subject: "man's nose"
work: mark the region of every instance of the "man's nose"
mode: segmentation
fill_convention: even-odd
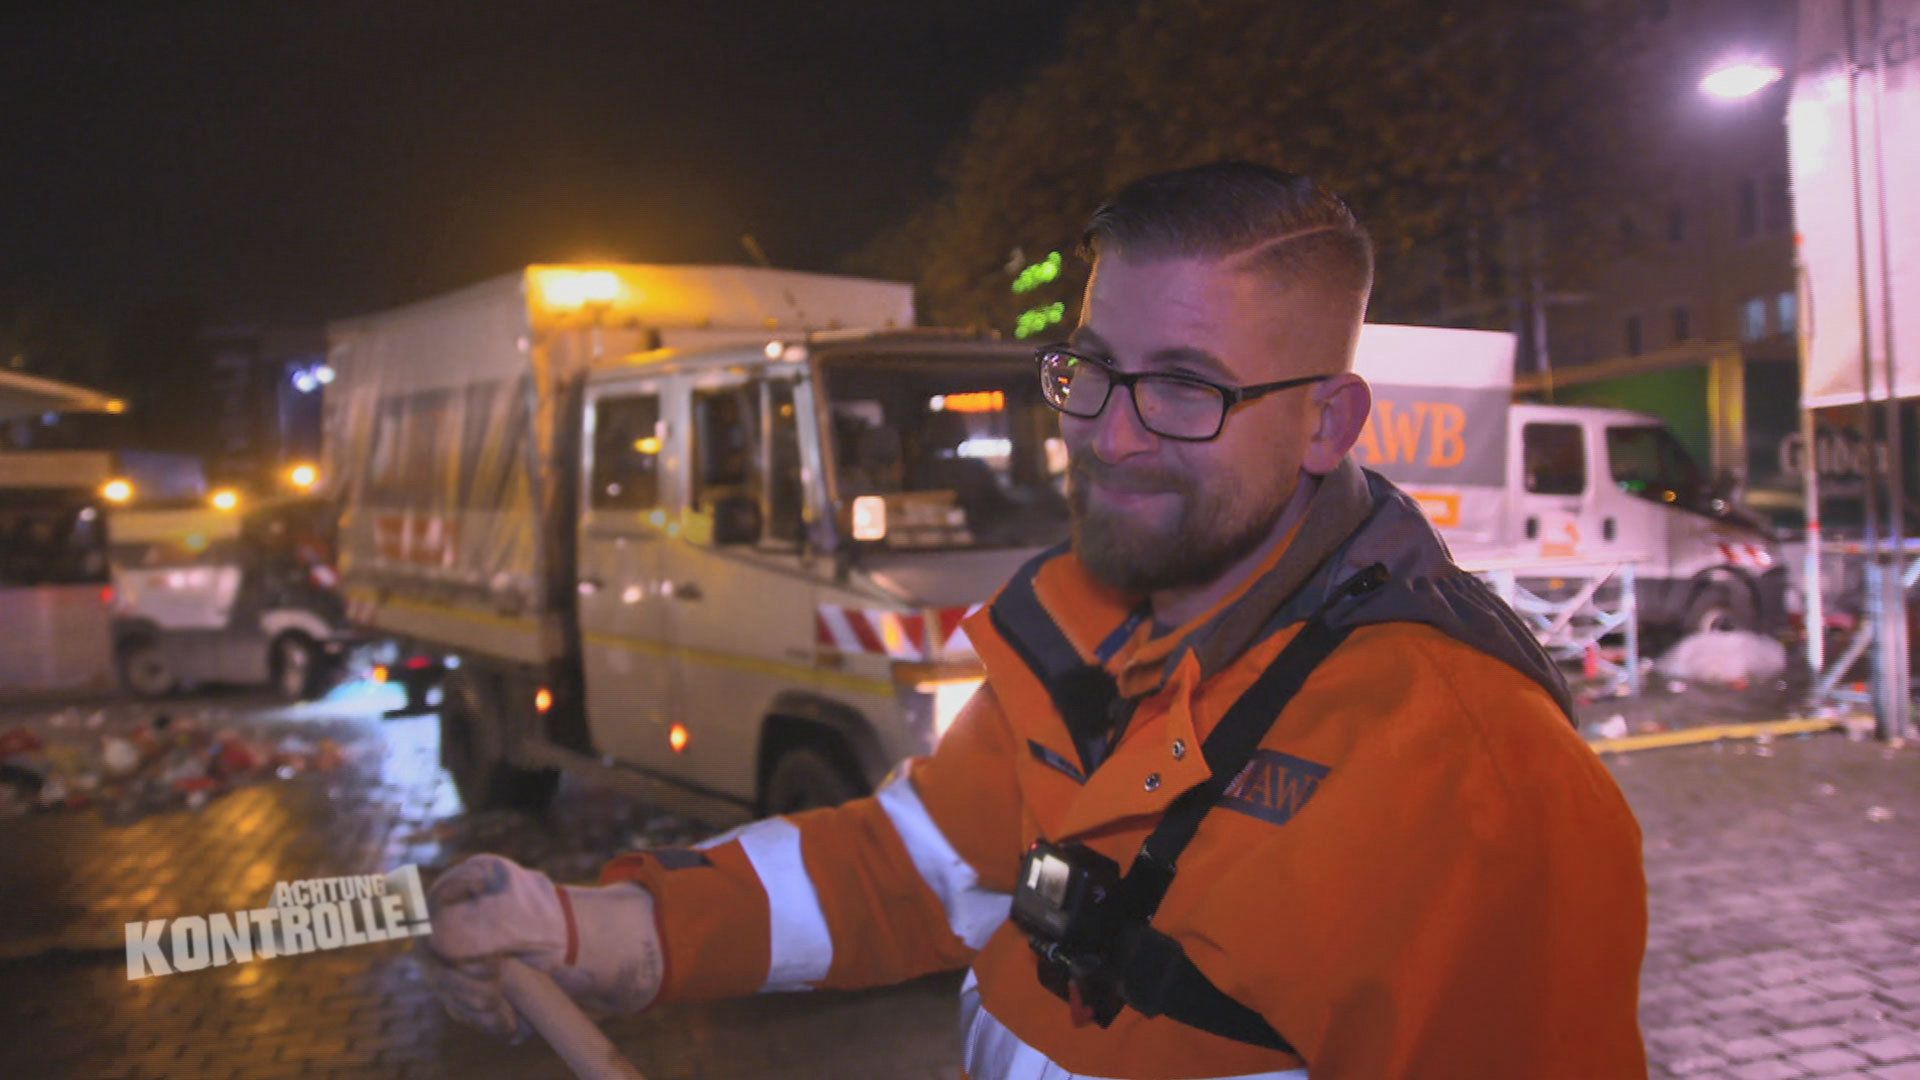
[[[1098,457],[1109,463],[1116,463],[1134,455],[1154,450],[1159,438],[1146,429],[1138,411],[1137,400],[1131,387],[1115,386],[1101,414],[1091,422],[1095,425],[1093,448]]]

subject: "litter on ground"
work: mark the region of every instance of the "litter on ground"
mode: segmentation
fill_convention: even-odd
[[[175,716],[165,713],[110,726],[100,712],[83,717],[63,711],[45,719],[46,734],[24,725],[0,731],[0,820],[36,811],[76,810],[97,806],[108,820],[126,823],[153,812],[183,807],[196,810],[230,789],[263,781],[337,769],[345,759],[340,745],[330,739],[309,740],[293,734],[269,740],[210,724],[207,716]]]
[[[1719,631],[1694,634],[1683,639],[1656,662],[1656,671],[1672,680],[1690,680],[1740,688],[1757,679],[1773,679],[1780,675],[1787,663],[1786,649],[1780,642],[1761,635],[1742,631]],[[1673,689],[1679,693],[1686,688],[1682,686]]]

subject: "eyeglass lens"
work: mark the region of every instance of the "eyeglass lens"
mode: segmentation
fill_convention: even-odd
[[[1226,400],[1216,388],[1176,378],[1146,375],[1133,381],[1133,394],[1140,417],[1149,431],[1174,438],[1204,438],[1216,433],[1224,416]],[[1110,401],[1113,381],[1106,367],[1065,353],[1050,353],[1043,358],[1041,378],[1047,399],[1053,407],[1076,418],[1089,419],[1096,417]]]

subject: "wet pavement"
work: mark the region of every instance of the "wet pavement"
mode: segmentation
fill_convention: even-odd
[[[0,1076],[566,1076],[557,1058],[538,1043],[505,1048],[446,1019],[401,943],[381,943],[133,981],[126,978],[125,922],[262,907],[275,881],[378,872],[417,863],[429,879],[471,852],[496,850],[567,880],[589,880],[606,857],[636,845],[683,842],[701,831],[617,793],[568,780],[546,817],[464,812],[438,763],[434,718],[380,719],[385,692],[357,686],[326,702],[283,710],[244,696],[171,702],[164,711],[273,746],[288,736],[340,747],[333,767],[248,771],[200,805],[104,816],[99,806],[33,813],[0,822]],[[1828,734],[1608,756],[1646,831],[1652,931],[1643,984],[1643,1021],[1655,1076],[1743,1077],[1920,1076],[1920,750]],[[957,1076],[954,975],[875,992],[801,994],[665,1008],[605,1025],[609,1034],[650,1078]],[[1593,701],[1582,712],[1591,726],[1620,714],[1634,731],[1784,715],[1789,693],[1774,686],[1738,691],[1657,686],[1639,702]],[[0,701],[0,733],[24,725],[56,741],[64,733],[130,729],[151,719],[153,707],[113,701],[59,705]]]

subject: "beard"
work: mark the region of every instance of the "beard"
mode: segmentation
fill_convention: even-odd
[[[1091,575],[1105,586],[1138,595],[1211,583],[1268,539],[1294,493],[1286,477],[1275,475],[1271,483],[1251,491],[1219,476],[1210,481],[1163,468],[1133,466],[1119,470],[1085,451],[1070,460],[1068,492],[1074,550]],[[1090,497],[1091,481],[1098,479],[1104,487],[1128,493],[1165,493],[1179,503],[1170,523],[1102,505]]]

